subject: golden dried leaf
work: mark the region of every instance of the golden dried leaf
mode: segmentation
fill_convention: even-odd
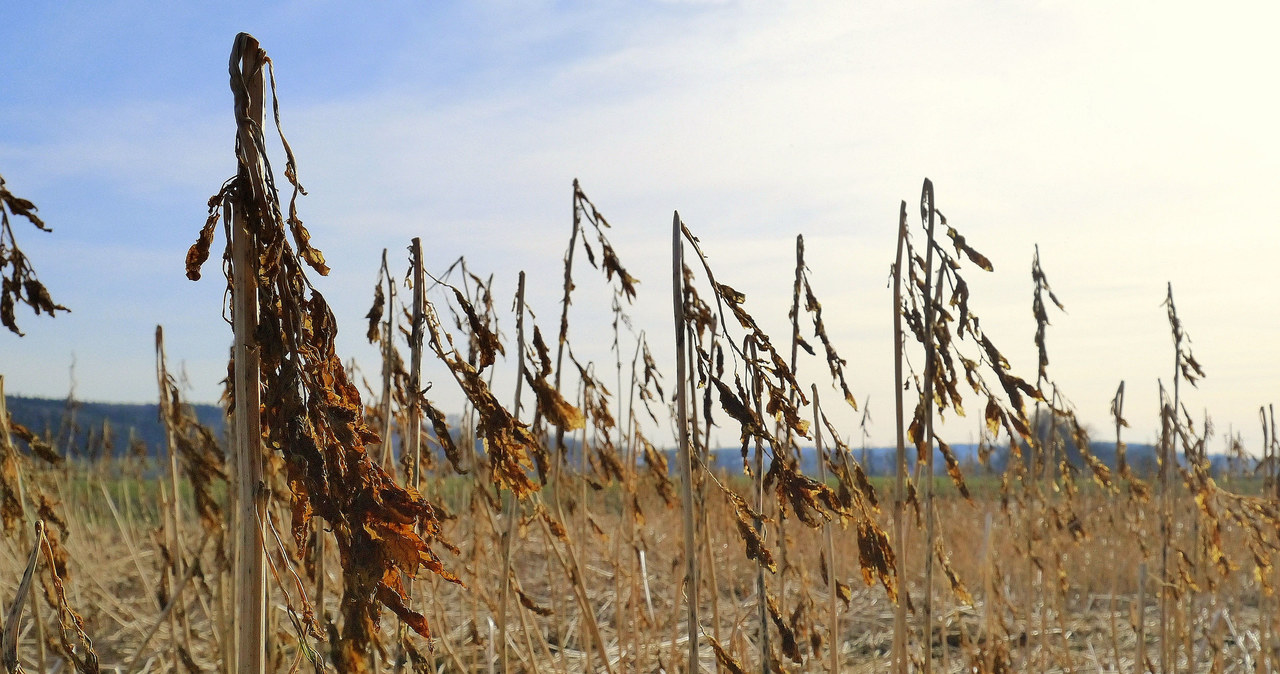
[[[719,642],[709,635],[704,635],[704,637],[711,645],[718,661],[720,665],[726,669],[732,674],[745,674],[743,667]]]

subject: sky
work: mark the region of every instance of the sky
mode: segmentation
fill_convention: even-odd
[[[869,403],[871,444],[893,442],[892,305],[888,281],[900,200],[915,206],[925,176],[935,183],[938,207],[996,269],[969,273],[974,312],[1020,374],[1035,377],[1030,267],[1034,246],[1066,313],[1051,316],[1050,375],[1100,439],[1110,438],[1109,401],[1125,380],[1129,442],[1151,441],[1158,431],[1158,385],[1172,382],[1173,346],[1162,302],[1170,282],[1193,352],[1209,376],[1182,398],[1195,415],[1207,410],[1221,436],[1232,427],[1256,453],[1261,440],[1256,411],[1280,393],[1279,321],[1271,285],[1280,239],[1266,195],[1280,180],[1280,133],[1274,123],[1274,4],[1055,2],[830,3],[680,2],[385,2],[374,4],[318,2],[151,3],[119,1],[15,4],[0,44],[0,170],[13,194],[35,201],[52,234],[15,222],[17,240],[56,299],[73,310],[54,319],[18,312],[26,338],[0,334],[0,368],[8,394],[63,397],[73,382],[79,399],[141,402],[155,399],[153,328],[164,324],[170,361],[183,368],[193,401],[216,400],[232,333],[221,312],[225,284],[212,263],[199,283],[184,278],[183,258],[205,217],[207,200],[235,170],[233,117],[226,63],[236,32],[254,33],[275,63],[283,125],[310,196],[300,198],[299,212],[334,272],[314,281],[340,321],[338,352],[374,377],[379,355],[362,337],[383,248],[403,274],[409,239],[423,237],[428,270],[441,271],[461,255],[483,277],[491,273],[505,332],[515,333],[510,305],[520,269],[529,274],[529,300],[545,332],[554,332],[575,177],[611,223],[610,239],[641,287],[630,313],[661,362],[670,365],[670,222],[675,209],[698,237],[721,281],[740,289],[767,331],[785,344],[796,234],[805,236],[811,277],[855,396]],[[581,266],[571,316],[578,355],[612,368],[608,290],[597,272]],[[432,398],[456,410],[462,400],[438,363],[427,363]],[[945,431],[955,443],[975,439],[980,418],[951,420]],[[819,358],[800,367],[834,401]],[[499,361],[499,389],[508,391],[515,363]],[[857,441],[856,416],[840,414],[842,434]]]

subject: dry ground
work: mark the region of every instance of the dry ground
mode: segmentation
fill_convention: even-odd
[[[1078,542],[1063,534],[1042,535],[1036,543],[1038,571],[1026,560],[1026,520],[1016,509],[1006,515],[995,498],[938,500],[938,512],[949,560],[975,602],[963,604],[938,573],[933,655],[935,671],[961,672],[999,649],[1008,651],[1014,671],[1136,672],[1138,576],[1145,557],[1147,580],[1143,612],[1149,661],[1158,664],[1159,612],[1155,592],[1160,560],[1150,508],[1093,492],[1076,498],[1086,537]],[[687,658],[680,514],[641,487],[642,522],[627,524],[617,490],[588,491],[585,509],[567,495],[562,505],[568,545],[556,541],[565,563],[555,554],[542,519],[526,517],[518,525],[512,577],[533,609],[522,608],[514,592],[508,641],[511,671],[570,672],[605,670],[569,581],[574,557],[613,671],[678,671]],[[222,671],[228,631],[219,606],[231,590],[225,562],[194,521],[184,522],[184,550],[201,549],[200,571],[183,594],[185,613],[175,612],[174,628],[159,618],[166,597],[155,501],[137,481],[109,481],[113,500],[107,505],[97,476],[57,480],[68,517],[69,601],[82,612],[105,672],[123,671],[153,631],[138,660],[138,671]],[[842,672],[885,672],[892,640],[893,606],[882,587],[864,584],[854,535],[832,524],[835,577],[852,589],[849,602],[838,601],[838,638],[830,637],[830,595],[822,578],[823,531],[787,519],[786,572],[767,575],[769,592],[779,596],[784,623],[794,627],[801,662],[781,655],[779,633],[771,625],[768,639],[786,671],[829,671],[832,642]],[[434,497],[453,509],[444,534],[460,551],[443,557],[467,588],[434,579],[416,583],[417,607],[426,614],[436,633],[433,652],[413,636],[433,671],[500,671],[499,613],[504,517],[466,483],[455,480],[433,484]],[[1179,603],[1177,627],[1182,630],[1179,671],[1266,671],[1277,600],[1260,593],[1249,558],[1226,531],[1227,549],[1239,571]],[[748,561],[723,498],[711,489],[703,533],[700,614],[702,633],[717,640],[750,671],[759,671],[760,630],[754,564]],[[287,587],[299,616],[298,586],[314,599],[315,583],[300,562],[294,575],[280,565],[277,553],[269,616],[274,671],[314,671],[280,589]],[[13,534],[0,547],[0,597],[12,598],[29,549]],[[27,610],[19,636],[19,654],[30,671],[68,671],[51,647],[43,667],[37,662],[36,628]],[[911,594],[914,608],[922,606],[920,532],[909,535]],[[383,619],[384,654],[377,671],[395,671],[397,622],[388,612]],[[323,615],[337,615],[338,561],[329,546]],[[701,669],[714,672],[718,667],[708,639],[702,640]],[[1030,570],[1033,621],[1028,631],[1024,620]],[[42,623],[51,633],[53,614],[42,604]],[[323,654],[326,641],[309,637],[309,647]],[[1061,593],[1039,579],[1062,577]],[[766,535],[777,540],[775,512]],[[554,500],[548,497],[542,506],[554,514]],[[179,647],[191,656],[185,664],[176,651]],[[909,620],[919,636],[918,614]]]

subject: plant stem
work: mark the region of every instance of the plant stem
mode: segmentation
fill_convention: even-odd
[[[824,540],[826,549],[829,603],[829,637],[830,667],[832,674],[838,674],[840,670],[839,661],[841,642],[841,634],[838,615],[837,573],[832,531],[830,522],[824,522],[823,527]],[[817,386],[813,383],[812,388],[814,417],[813,424],[816,456],[818,464],[820,480],[825,485],[827,481],[826,463],[819,417],[819,396]]]
[[[686,570],[684,582],[687,592],[689,650],[687,671],[693,674],[698,671],[698,594],[697,549],[694,540],[695,536],[694,505],[692,478],[693,466],[689,443],[688,413],[687,409],[685,336],[686,328],[683,310],[683,254],[681,222],[677,211],[673,217],[673,300],[675,331],[675,347],[677,358],[677,420],[679,432],[679,457],[681,476],[684,531],[684,551],[686,563]]]
[[[925,405],[924,440],[926,448],[924,494],[926,517],[925,575],[924,582],[925,589],[923,619],[923,642],[924,646],[923,669],[924,674],[932,672],[933,584],[933,568],[936,518],[933,506],[934,461],[933,435],[934,377],[937,356],[934,352],[934,330],[935,308],[939,300],[932,297],[932,265],[936,214],[932,182],[926,178],[922,196],[922,212],[927,199],[927,246],[925,266],[925,309],[924,313],[925,349],[924,389],[921,402]],[[940,297],[942,286],[940,278],[936,293]]]
[[[507,643],[508,613],[513,545],[518,517],[518,502],[509,491],[505,496],[506,531],[503,537],[503,566],[499,615],[499,638],[501,642],[501,663],[503,672],[509,672],[509,651]],[[524,315],[525,273],[522,269],[519,274],[517,296],[517,370],[515,396],[512,412],[513,418],[519,419],[524,371]]]
[[[232,247],[234,354],[234,391],[237,465],[237,507],[240,512],[236,590],[237,662],[236,671],[248,674],[265,673],[264,650],[265,589],[264,558],[261,530],[262,485],[263,477],[260,408],[260,365],[255,336],[258,313],[258,259],[255,236],[249,229],[249,212],[252,196],[266,185],[263,162],[257,151],[257,137],[262,134],[264,83],[262,70],[265,56],[256,38],[242,32],[236,38],[229,66],[236,105],[240,179],[245,188],[233,210]]]
[[[893,647],[893,667],[895,674],[906,674],[908,665],[907,654],[906,614],[909,588],[906,578],[906,562],[908,553],[905,543],[905,507],[906,489],[905,420],[903,398],[903,362],[904,336],[902,325],[902,268],[907,230],[906,201],[901,201],[900,216],[895,263],[893,267],[893,310],[896,435],[896,470],[893,512],[894,536],[898,546],[895,572],[900,594],[894,610]]]

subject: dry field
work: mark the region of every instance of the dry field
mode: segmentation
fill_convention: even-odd
[[[435,277],[426,273],[421,239],[413,239],[407,267],[384,256],[366,334],[382,350],[381,377],[364,395],[333,345],[338,322],[311,280],[330,271],[298,215],[296,159],[282,132],[271,62],[253,37],[239,35],[230,62],[237,171],[208,201],[208,218],[184,262],[193,282],[222,261],[234,334],[225,392],[226,434],[201,426],[166,367],[162,330],[156,332],[158,398],[167,436],[159,459],[102,457],[25,429],[0,408],[0,599],[6,607],[0,660],[8,671],[248,672],[607,671],[1272,672],[1279,664],[1275,586],[1280,506],[1275,418],[1264,411],[1260,462],[1229,441],[1238,476],[1213,468],[1210,424],[1192,421],[1179,392],[1205,376],[1167,291],[1173,377],[1161,393],[1157,470],[1141,475],[1126,462],[1123,382],[1113,403],[1116,460],[1103,462],[1047,368],[1046,327],[1060,305],[1035,254],[1031,292],[1040,367],[1034,375],[1016,373],[979,323],[965,277],[993,267],[937,209],[931,181],[924,181],[916,227],[902,201],[892,269],[897,367],[895,475],[872,482],[846,443],[858,429],[837,428],[824,413],[819,391],[856,410],[856,373],[828,334],[798,236],[795,267],[778,274],[793,290],[789,336],[766,335],[745,301],[677,213],[672,220],[672,324],[645,328],[673,332],[675,369],[663,372],[628,313],[638,286],[607,237],[611,226],[575,180],[559,322],[526,310],[521,271],[514,320],[499,333],[492,284],[460,261]],[[44,230],[33,206],[0,183],[0,320],[20,337],[15,311],[62,312],[19,249],[13,226],[23,220]],[[586,283],[603,283],[614,298],[611,315],[572,318],[613,327],[611,363],[579,362],[572,350],[571,294]],[[965,405],[984,424],[983,452],[1004,447],[1003,470],[966,467],[933,422]],[[732,470],[711,469],[711,425],[741,440],[743,461]],[[467,403],[459,416],[448,416],[428,399],[424,360],[438,373],[432,386],[457,386]],[[494,390],[494,369],[515,362],[514,391]],[[799,358],[825,364],[822,382],[799,381]],[[268,160],[266,135],[278,133],[285,156]],[[618,373],[612,392],[596,372]]]
[[[1021,616],[1008,608],[1026,586],[1024,551],[1017,542],[1022,521],[1001,515],[999,501],[982,499],[970,502],[952,495],[937,500],[944,542],[957,574],[966,580],[974,602],[943,601],[932,644],[938,671],[965,672],[986,656],[989,640],[999,640],[1019,671],[1028,652],[1037,671],[1135,671],[1137,586],[1144,551],[1128,523],[1114,521],[1112,500],[1093,492],[1080,498],[1087,538],[1046,551],[1041,563],[1068,571],[1065,592],[1037,589],[1032,628],[1025,633]],[[79,608],[104,671],[220,671],[227,646],[230,566],[198,538],[200,523],[184,519],[184,547],[199,554],[199,569],[184,592],[185,604],[172,623],[164,614],[166,552],[157,535],[163,516],[154,500],[161,487],[135,477],[108,477],[120,469],[106,464],[93,471],[46,476],[66,500],[69,602]],[[583,583],[613,671],[679,671],[688,650],[683,612],[681,526],[678,511],[641,486],[646,525],[627,532],[617,488],[590,492],[586,505],[567,513],[566,537],[580,554]],[[824,544],[821,532],[800,526],[789,531],[787,572],[769,578],[771,591],[784,605],[803,660],[798,663],[778,655],[782,671],[828,671],[833,643],[841,672],[885,672],[893,638],[893,606],[882,587],[863,584],[854,535],[834,527],[834,578],[851,589],[848,600],[837,598],[837,636],[832,636],[829,592],[821,577]],[[427,487],[452,509],[442,536],[459,544],[458,557],[448,556],[468,588],[433,580],[422,593],[423,610],[439,631],[434,653],[423,652],[433,671],[501,671],[497,629],[502,537],[507,519],[465,479],[449,478]],[[603,671],[599,647],[592,642],[544,529],[519,517],[512,570],[523,604],[506,640],[511,671]],[[730,511],[712,505],[701,530],[701,630],[727,646],[750,670],[760,639],[754,565],[743,556]],[[1181,659],[1178,671],[1264,671],[1265,617],[1276,605],[1245,575],[1189,597],[1189,634],[1196,667]],[[273,582],[267,618],[268,671],[313,670],[307,650],[327,647],[322,637],[305,646],[292,628],[290,602]],[[36,629],[28,614],[18,635],[17,650],[28,671],[69,671],[51,644],[44,667],[39,667]],[[29,552],[12,536],[2,548],[0,591],[12,597]],[[381,670],[394,672],[405,654],[396,647],[396,620],[383,620]],[[1144,614],[1148,653],[1155,652],[1160,621],[1156,604],[1148,590]],[[339,559],[329,553],[322,568],[330,588],[341,585]],[[707,672],[717,669],[713,648],[703,643],[699,661]],[[336,616],[338,597],[329,593],[320,615]],[[913,603],[920,603],[921,577],[912,580]],[[318,577],[304,574],[304,582],[313,589]],[[46,627],[56,619],[42,607]]]

